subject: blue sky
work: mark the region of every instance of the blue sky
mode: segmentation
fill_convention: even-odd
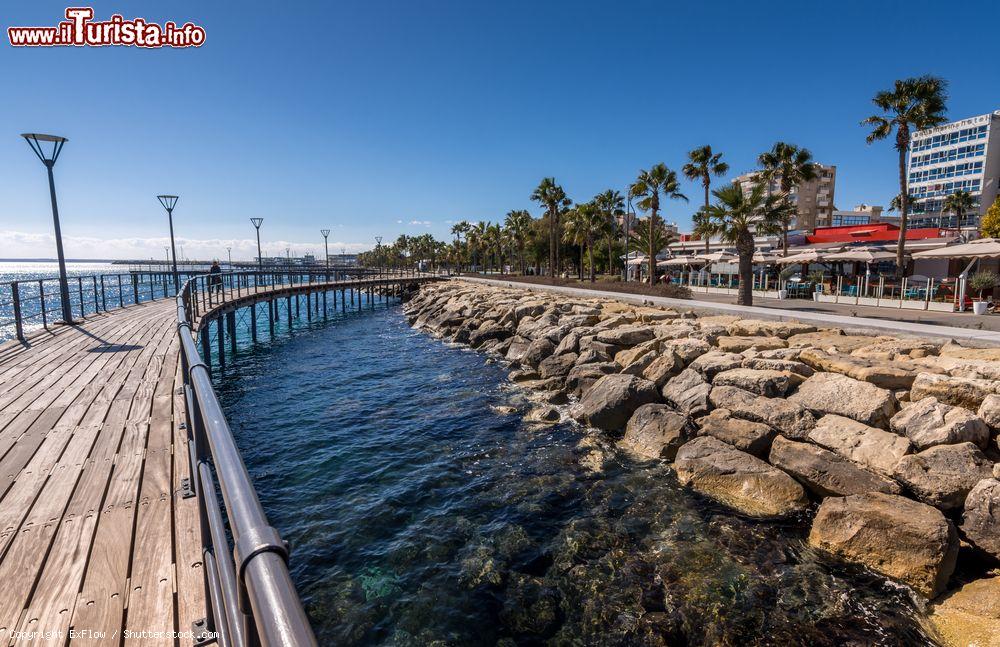
[[[431,233],[447,239],[451,220],[499,220],[511,208],[539,209],[527,199],[542,176],[554,175],[574,199],[586,200],[605,188],[623,189],[639,169],[661,161],[679,170],[687,150],[706,143],[723,153],[735,173],[752,168],[757,155],[780,138],[809,148],[817,161],[838,165],[836,205],[846,209],[860,202],[885,204],[896,191],[895,153],[887,142],[868,146],[858,122],[872,111],[870,97],[897,78],[930,72],[950,80],[949,116],[961,118],[1000,109],[1000,68],[993,63],[999,10],[994,3],[868,2],[832,3],[770,2],[371,2],[211,3],[96,0],[93,4],[98,20],[117,12],[154,21],[192,21],[206,27],[207,43],[199,49],[72,48],[16,49],[0,44],[1,121],[8,133],[0,133],[0,257],[51,256],[51,223],[44,169],[17,135],[24,131],[54,132],[70,138],[55,171],[69,257],[161,257],[167,221],[154,196],[165,191],[181,195],[174,223],[189,256],[224,256],[227,244],[238,258],[253,256],[251,216],[263,216],[265,250],[322,251],[319,228],[330,227],[332,248],[369,248],[375,235]],[[4,4],[1,25],[55,25],[67,4],[34,0]],[[700,188],[687,185],[692,204],[671,203],[665,216],[685,227],[696,207]]]

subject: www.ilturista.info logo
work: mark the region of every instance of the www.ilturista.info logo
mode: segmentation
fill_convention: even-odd
[[[171,47],[175,48],[200,47],[205,41],[206,35],[203,27],[188,22],[181,26],[171,21],[161,25],[138,18],[128,20],[115,13],[108,21],[93,21],[94,11],[92,7],[70,7],[65,10],[66,20],[53,27],[7,27],[10,45],[18,47],[91,46],[123,46],[149,48]]]

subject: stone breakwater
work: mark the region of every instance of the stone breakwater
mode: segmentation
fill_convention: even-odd
[[[615,442],[618,450],[641,460],[671,461],[680,483],[746,516],[765,519],[801,515],[812,516],[808,544],[833,558],[856,563],[906,586],[929,601],[931,624],[946,644],[994,644],[1000,634],[1000,578],[989,570],[1000,561],[1000,454],[1000,349],[976,349],[921,340],[851,334],[802,323],[743,319],[733,316],[700,316],[671,310],[634,306],[607,299],[589,299],[454,282],[426,285],[404,308],[412,326],[443,339],[466,345],[510,363],[510,379],[537,393],[539,405],[526,416],[540,423],[561,420],[561,410]],[[583,460],[596,473],[609,455],[597,442]]]

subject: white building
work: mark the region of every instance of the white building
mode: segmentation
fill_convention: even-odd
[[[796,216],[791,224],[792,230],[812,230],[819,226],[830,226],[834,204],[834,198],[836,179],[836,166],[816,164],[816,175],[814,179],[792,188],[789,198],[796,207]],[[733,182],[741,186],[745,195],[749,194],[757,183],[760,171],[750,171],[735,178]],[[780,192],[780,175],[766,186],[768,196]]]
[[[912,133],[907,173],[909,193],[911,198],[909,227],[934,226],[977,228],[981,217],[996,198],[998,178],[1000,174],[1000,110],[991,113]],[[977,207],[959,222],[954,214],[942,213],[942,206],[946,195],[964,190],[972,194],[977,201]]]

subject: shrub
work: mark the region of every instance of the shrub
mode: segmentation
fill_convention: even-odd
[[[980,301],[982,298],[982,293],[986,290],[993,288],[1000,282],[1000,275],[992,271],[981,271],[972,275],[968,280],[968,287],[978,294]]]

